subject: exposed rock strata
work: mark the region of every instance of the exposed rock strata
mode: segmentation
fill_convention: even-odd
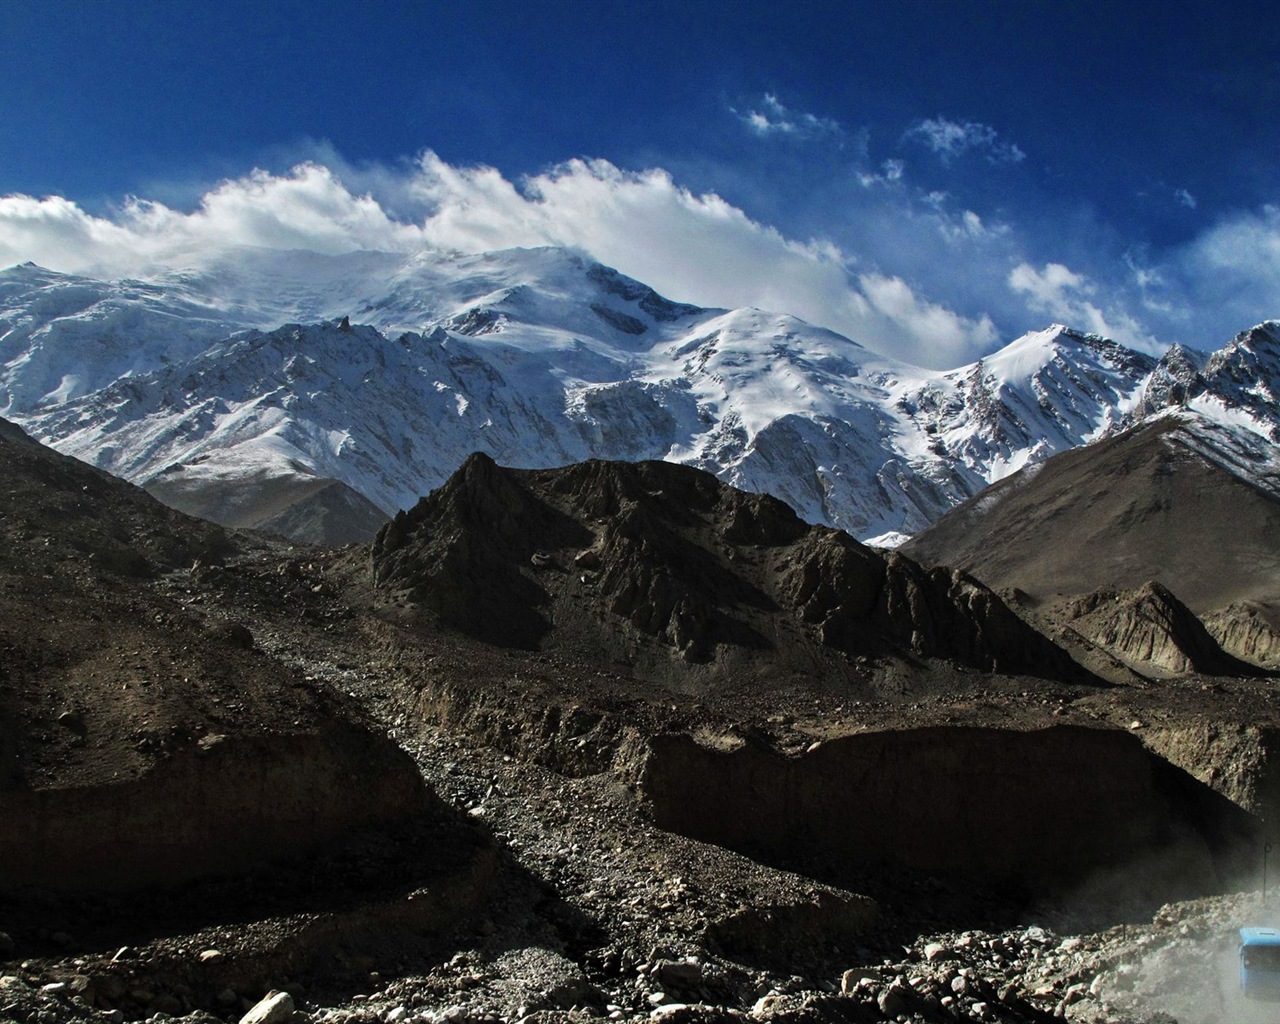
[[[1058,612],[1077,631],[1112,654],[1137,668],[1168,674],[1195,672],[1211,674],[1250,674],[1251,667],[1224,652],[1202,623],[1177,597],[1161,584],[1152,581],[1129,591],[1101,590],[1065,603]]]
[[[1203,616],[1204,625],[1224,651],[1249,663],[1273,670],[1280,669],[1280,608],[1254,603],[1238,603]]]

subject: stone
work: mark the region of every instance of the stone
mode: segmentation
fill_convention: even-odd
[[[407,1009],[403,1006],[397,1006],[389,1011],[384,1018],[387,1024],[397,1024],[405,1019],[407,1015]]]
[[[202,962],[207,962],[216,961],[222,959],[223,955],[218,949],[207,949],[200,952],[199,959]]]
[[[946,959],[954,959],[954,954],[944,944],[934,942],[926,944],[923,951],[925,959],[929,962],[934,963]]]
[[[878,970],[868,968],[851,968],[842,975],[840,988],[841,994],[846,996],[854,994],[862,982],[880,980],[881,976]]]
[[[240,1018],[239,1024],[287,1024],[292,1020],[295,1008],[292,997],[286,992],[271,992]]]
[[[665,961],[656,965],[651,972],[651,977],[665,988],[684,989],[696,988],[702,984],[703,978],[702,966],[696,963]]]
[[[87,733],[87,729],[83,719],[80,714],[72,711],[65,711],[58,716],[58,724],[75,734],[84,737]]]
[[[877,1004],[882,1014],[887,1017],[894,1018],[907,1012],[909,1007],[908,989],[900,981],[896,981],[880,992],[877,1000]]]

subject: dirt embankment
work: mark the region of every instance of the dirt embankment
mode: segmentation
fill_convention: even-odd
[[[427,791],[412,761],[393,743],[354,726],[336,723],[318,731],[261,735],[210,735],[186,749],[163,758],[141,776],[97,785],[0,790],[0,858],[6,883],[48,888],[105,890],[181,882],[206,875],[242,872],[285,858],[312,853],[349,830],[364,825],[411,819],[428,809]]]
[[[640,793],[660,826],[779,862],[802,858],[825,863],[887,864],[1051,890],[1074,884],[1102,869],[1121,871],[1159,862],[1161,869],[1146,879],[1153,891],[1209,891],[1222,884],[1242,850],[1251,850],[1258,822],[1160,759],[1125,731],[1071,726],[1026,730],[956,727],[872,731],[836,738],[789,757],[744,740],[710,745],[685,734],[654,737],[636,777]]]

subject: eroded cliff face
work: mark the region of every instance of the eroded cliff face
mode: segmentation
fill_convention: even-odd
[[[1209,719],[1166,724],[1142,730],[1144,741],[1153,751],[1261,819],[1273,841],[1280,824],[1280,772],[1276,766],[1280,759],[1280,729],[1238,721]]]
[[[1274,605],[1254,602],[1240,602],[1203,616],[1204,625],[1224,651],[1251,664],[1274,671],[1280,668],[1280,609]]]
[[[1229,675],[1250,674],[1253,669],[1224,650],[1202,622],[1167,588],[1154,581],[1149,581],[1142,586],[1128,590],[1105,589],[1065,602],[1060,614],[1081,635],[1137,669],[1162,675],[1175,675],[1196,672]]]
[[[389,740],[356,726],[336,723],[320,730],[294,734],[214,736],[159,760],[142,775],[107,784],[31,788],[23,786],[0,790],[0,884],[67,890],[87,888],[115,890],[177,883],[200,877],[244,872],[284,858],[305,855],[355,827],[407,820],[428,810],[432,800],[411,759]]]
[[[1055,726],[1025,731],[992,728],[940,727],[863,732],[816,744],[799,756],[787,756],[747,740],[728,738],[712,745],[684,734],[653,737],[634,777],[639,791],[661,827],[778,862],[821,861],[871,866],[880,864],[1051,888],[1074,887],[1099,872],[1143,872],[1142,883],[1205,891],[1225,882],[1235,865],[1233,858],[1256,838],[1259,821],[1144,748],[1139,739],[1121,730]]]

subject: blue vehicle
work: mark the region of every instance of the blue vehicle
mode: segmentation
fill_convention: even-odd
[[[1240,929],[1240,984],[1242,993],[1248,998],[1263,999],[1280,999],[1280,928],[1247,927]]]

